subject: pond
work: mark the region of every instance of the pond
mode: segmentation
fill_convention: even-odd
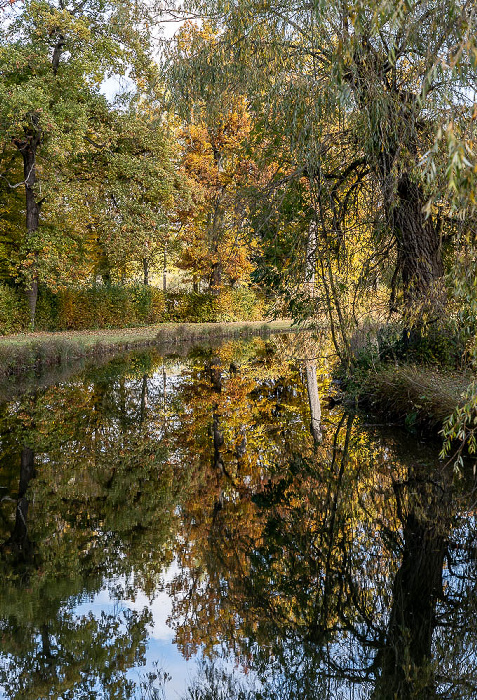
[[[439,446],[366,416],[350,414],[334,402],[323,343],[301,335],[281,335],[164,351],[152,348],[72,369],[55,378],[38,377],[20,388],[4,387],[0,409],[0,697],[18,700],[69,699],[266,700],[477,698],[477,556],[476,487],[472,463],[459,474],[438,459]]]

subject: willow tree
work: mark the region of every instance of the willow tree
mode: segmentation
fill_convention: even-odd
[[[471,119],[472,85],[477,72],[472,53],[462,46],[461,38],[475,26],[475,4],[467,0],[421,1],[383,0],[333,0],[329,3],[276,0],[237,0],[231,4],[215,0],[189,0],[185,9],[191,15],[208,17],[219,38],[212,47],[198,46],[194,56],[171,67],[175,84],[188,99],[208,89],[223,95],[239,90],[248,96],[251,112],[262,129],[271,159],[282,153],[282,168],[277,183],[307,181],[302,230],[307,231],[311,222],[316,224],[317,271],[328,283],[327,300],[337,306],[345,257],[339,258],[347,244],[366,246],[360,268],[354,276],[358,284],[373,274],[391,290],[391,308],[409,311],[424,305],[434,315],[443,309],[443,244],[456,228],[445,195],[437,197],[438,206],[426,206],[442,185],[423,176],[422,159],[433,146],[436,132],[459,107],[458,120]],[[455,69],[454,52],[459,50],[459,70]],[[308,237],[302,232],[303,249]]]

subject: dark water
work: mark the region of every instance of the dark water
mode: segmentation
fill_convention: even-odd
[[[56,379],[31,381],[23,392],[6,387],[0,410],[0,697],[22,700],[150,699],[229,700],[477,698],[477,551],[476,494],[472,463],[459,476],[437,459],[438,448],[413,436],[373,425],[372,419],[346,414],[339,405],[329,409],[330,388],[321,345],[293,335],[188,349],[179,356],[152,350],[117,358]]]

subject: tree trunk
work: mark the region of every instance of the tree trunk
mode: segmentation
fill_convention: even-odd
[[[23,158],[25,193],[26,215],[26,225],[27,245],[31,241],[38,228],[40,211],[40,205],[37,201],[35,192],[36,176],[36,160],[37,150],[41,141],[41,130],[39,124],[39,116],[35,114],[28,115],[32,128],[25,131],[25,139],[14,139],[14,143],[20,152]],[[38,274],[37,265],[38,259],[36,251],[30,271],[31,276],[27,283],[26,290],[26,295],[28,303],[32,328],[34,328],[35,317],[38,294]]]
[[[406,309],[422,305],[438,313],[442,308],[442,293],[437,284],[444,272],[442,260],[440,234],[431,217],[426,218],[423,208],[425,202],[420,186],[406,174],[399,179],[397,190],[398,201],[392,213],[392,221],[398,252],[397,266],[401,276],[403,288],[403,302]]]
[[[164,249],[163,270],[163,291],[166,292],[167,290],[167,250],[165,245]]]
[[[222,267],[221,263],[217,262],[213,264],[212,272],[210,277],[210,281],[209,288],[214,294],[218,294],[219,292],[222,281]]]
[[[143,258],[143,284],[146,286],[150,285],[149,284],[149,266],[147,258]]]
[[[315,282],[316,256],[317,232],[316,222],[312,221],[309,226],[308,231],[306,252],[305,271],[305,281],[309,288],[312,294]]]
[[[103,283],[106,287],[110,287],[112,282],[111,277],[111,272],[109,269],[101,273],[101,275]]]

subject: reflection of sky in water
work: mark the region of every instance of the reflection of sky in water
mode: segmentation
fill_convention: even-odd
[[[105,588],[89,600],[75,607],[74,611],[79,617],[91,614],[98,618],[104,613],[111,615],[125,609],[141,612],[147,609],[151,614],[152,622],[150,626],[144,665],[131,668],[125,676],[139,686],[141,680],[150,672],[165,672],[169,678],[165,686],[165,700],[178,700],[183,697],[190,683],[197,674],[200,654],[188,660],[180,653],[173,641],[176,632],[166,623],[172,612],[172,598],[166,590],[157,591],[152,602],[142,593],[136,594],[135,599],[118,599],[111,595],[109,588]],[[245,674],[238,669],[231,658],[220,660],[220,667],[242,681],[250,682],[250,686],[255,686],[257,681],[252,671]],[[180,570],[175,561],[163,575],[162,582],[165,590]],[[110,583],[122,585],[124,581],[120,579]],[[138,690],[138,700],[144,697]]]
[[[195,675],[197,668],[198,656],[188,661],[184,658],[173,642],[174,631],[166,622],[172,611],[172,599],[166,590],[158,591],[151,602],[143,593],[137,593],[134,600],[119,600],[109,593],[118,583],[121,588],[124,580],[115,580],[109,587],[102,590],[89,600],[85,600],[74,608],[74,613],[78,618],[93,614],[96,619],[100,618],[102,613],[113,616],[126,609],[141,612],[147,608],[152,617],[145,657],[145,665],[134,667],[127,672],[126,677],[139,686],[140,681],[145,677],[147,673],[159,671],[167,673],[170,678],[165,687],[165,700],[177,700],[184,694],[189,683]],[[165,573],[163,579],[164,586],[170,583],[179,570],[175,562]],[[0,686],[0,699],[5,700],[7,697]],[[144,696],[138,693],[138,700]],[[8,662],[8,656],[4,661]]]
[[[149,628],[149,638],[145,657],[145,665],[128,670],[127,677],[138,684],[141,678],[150,672],[161,671],[166,672],[170,678],[166,685],[166,691],[165,696],[167,700],[176,700],[183,695],[189,682],[195,674],[197,659],[186,660],[173,642],[175,631],[166,623],[172,611],[172,599],[166,590],[158,591],[151,602],[144,593],[137,593],[134,600],[118,600],[110,595],[109,589],[105,588],[89,601],[84,602],[75,608],[75,613],[79,616],[91,613],[96,617],[100,617],[101,613],[111,614],[118,609],[118,604],[121,609],[128,609],[140,612],[147,608],[152,615],[152,624]],[[165,587],[170,583],[179,570],[174,562],[165,573],[163,577],[163,583]]]

